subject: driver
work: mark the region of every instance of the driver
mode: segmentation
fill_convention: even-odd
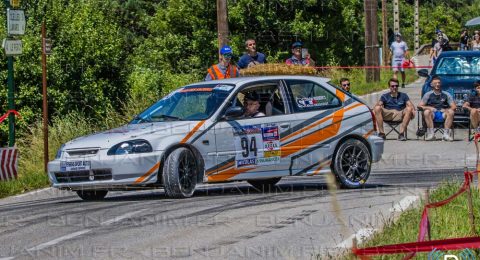
[[[253,92],[249,92],[245,94],[244,101],[244,117],[248,118],[249,117],[261,117],[265,116],[265,114],[259,111],[260,105],[260,98],[258,94],[254,91]]]

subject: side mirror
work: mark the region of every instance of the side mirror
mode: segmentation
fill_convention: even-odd
[[[228,108],[225,113],[224,118],[229,118],[233,117],[233,118],[242,116],[244,113],[244,108],[239,106],[233,106]]]
[[[418,75],[422,77],[426,77],[430,76],[428,74],[428,70],[426,69],[421,69],[418,71]]]

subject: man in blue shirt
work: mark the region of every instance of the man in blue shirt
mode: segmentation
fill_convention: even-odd
[[[254,39],[250,39],[246,40],[245,45],[247,52],[241,56],[238,63],[237,64],[240,69],[242,69],[254,66],[260,64],[266,63],[266,58],[264,54],[257,51],[256,47],[256,43]]]
[[[286,64],[291,65],[298,65],[307,66],[311,64],[310,59],[310,55],[306,53],[306,57],[302,57],[302,49],[303,45],[302,43],[297,41],[298,42],[294,42],[291,47],[292,55],[293,53],[292,57],[286,60]]]
[[[389,79],[389,86],[390,92],[383,94],[380,99],[374,107],[374,111],[377,123],[379,133],[378,136],[384,139],[387,139],[384,132],[383,121],[389,121],[402,122],[400,129],[400,133],[397,139],[401,141],[406,141],[405,132],[410,121],[414,116],[414,105],[410,100],[407,94],[398,91],[399,86],[399,82],[396,78]]]

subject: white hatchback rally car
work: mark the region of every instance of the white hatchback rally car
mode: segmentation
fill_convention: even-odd
[[[48,164],[49,178],[54,188],[74,190],[84,200],[103,199],[109,190],[141,189],[163,187],[168,197],[183,198],[192,196],[197,183],[206,183],[236,181],[247,181],[258,189],[274,186],[283,176],[315,175],[333,172],[341,185],[348,188],[360,187],[364,185],[371,171],[371,162],[380,161],[383,151],[384,140],[376,136],[375,120],[371,111],[362,101],[330,84],[328,79],[308,76],[270,76],[266,77],[245,77],[197,83],[177,89],[141,113],[125,126],[75,139],[61,146],[55,159]],[[245,95],[255,96],[259,113],[255,117],[245,116]]]

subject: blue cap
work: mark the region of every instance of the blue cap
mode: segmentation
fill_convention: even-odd
[[[233,54],[231,47],[227,45],[225,45],[221,48],[220,53],[222,55],[226,54],[228,53]]]
[[[437,34],[443,32],[439,29],[436,29],[436,32]]]
[[[297,47],[301,47],[304,45],[299,41],[295,42],[292,44],[292,49]]]

